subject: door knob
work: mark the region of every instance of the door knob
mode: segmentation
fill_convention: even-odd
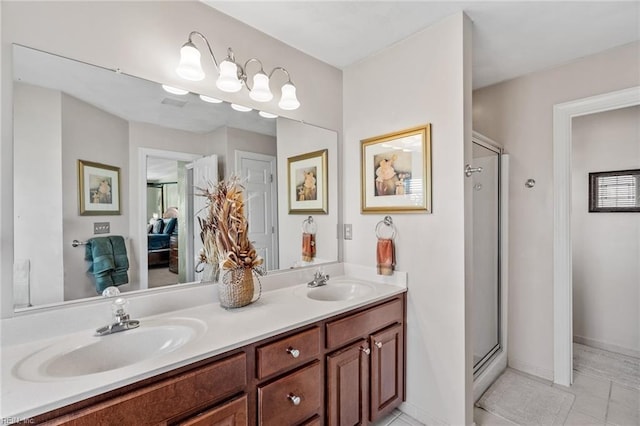
[[[483,170],[483,168],[481,167],[472,168],[469,164],[467,164],[464,171],[466,176],[469,177],[474,173],[481,173]]]

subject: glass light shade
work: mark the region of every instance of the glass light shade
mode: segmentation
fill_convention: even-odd
[[[276,118],[279,116],[275,114],[274,114],[264,111],[259,111],[259,115],[264,118]]]
[[[237,111],[244,112],[248,112],[252,110],[252,108],[237,104],[232,103],[231,106],[231,108]]]
[[[269,86],[269,79],[267,75],[263,72],[259,72],[254,75],[253,80],[253,87],[249,94],[250,98],[256,101],[261,102],[267,102],[274,98]]]
[[[205,102],[212,103],[222,103],[223,101],[219,99],[211,97],[204,95],[199,95],[200,99]]]
[[[200,62],[201,55],[198,49],[190,42],[186,42],[181,49],[181,59],[176,71],[179,76],[185,79],[193,81],[199,81],[204,79],[205,75]]]
[[[162,87],[166,92],[171,93],[177,95],[185,95],[190,92],[189,91],[184,89],[177,88],[172,86],[166,85],[163,84]]]
[[[281,92],[282,90],[282,96],[278,105],[281,109],[286,110],[295,110],[301,105],[296,96],[296,89],[294,85],[290,83],[287,83],[282,86]]]
[[[242,87],[242,82],[238,79],[237,70],[238,72],[237,65],[233,62],[226,60],[220,64],[219,71],[220,73],[215,85],[221,90],[225,92],[235,92],[239,91]]]

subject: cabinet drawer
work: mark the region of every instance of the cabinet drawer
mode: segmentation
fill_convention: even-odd
[[[247,395],[243,396],[202,413],[186,421],[180,423],[179,426],[248,426],[248,410]]]
[[[56,419],[47,424],[99,425],[122,425],[126,424],[145,425],[161,424],[164,420],[187,412],[193,408],[207,404],[212,404],[243,390],[247,382],[245,353],[240,353],[197,369],[95,405]]]
[[[317,361],[312,364],[264,386],[258,387],[258,424],[265,426],[281,426],[298,424],[320,412],[321,408],[322,381],[320,363]]]
[[[256,349],[257,369],[257,375],[259,380],[279,372],[283,372],[296,366],[301,365],[319,356],[320,352],[320,331],[317,326],[311,329],[279,340]]]
[[[379,306],[370,309],[326,324],[326,345],[328,349],[333,349],[358,339],[389,325],[403,322],[403,309],[401,300],[395,299]]]
[[[314,417],[308,420],[301,424],[301,426],[322,426],[321,419],[319,415],[315,415]]]

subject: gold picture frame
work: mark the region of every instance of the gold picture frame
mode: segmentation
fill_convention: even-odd
[[[425,124],[420,126],[396,132],[361,140],[361,213],[432,213],[431,133],[431,124]]]
[[[312,152],[288,158],[288,188],[289,210],[289,214],[306,214],[310,213],[323,214],[328,214],[328,149]]]
[[[78,180],[79,202],[79,215],[84,216],[113,215],[121,215],[120,168],[84,160],[78,160]]]

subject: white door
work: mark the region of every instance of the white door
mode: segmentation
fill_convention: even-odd
[[[191,170],[189,182],[191,190],[187,191],[188,197],[192,199],[192,203],[186,203],[193,206],[187,217],[193,219],[187,221],[188,233],[186,234],[194,237],[188,242],[187,253],[187,277],[191,277],[191,271],[193,271],[193,281],[201,281],[202,273],[195,272],[195,266],[197,265],[199,253],[203,246],[200,234],[200,227],[197,217],[205,218],[207,213],[206,210],[207,202],[205,197],[199,195],[204,188],[217,184],[218,180],[218,158],[215,154],[207,157],[202,157],[187,165],[187,170]]]
[[[249,237],[258,253],[264,259],[266,270],[273,270],[278,268],[277,225],[276,165],[276,158],[272,156],[240,151],[236,151],[236,172],[243,180],[246,191],[246,212],[249,225]]]

